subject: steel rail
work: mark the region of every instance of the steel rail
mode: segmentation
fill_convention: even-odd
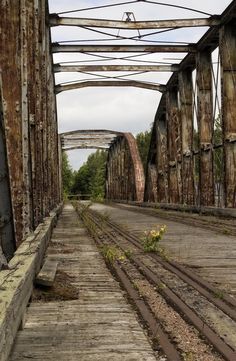
[[[222,297],[225,302],[220,299],[216,299],[216,295],[220,292],[206,281],[197,275],[192,271],[172,261],[165,261],[159,256],[155,254],[150,253],[150,256],[163,266],[166,269],[175,274],[185,282],[186,282],[197,290],[201,294],[235,321],[236,321],[236,312],[234,308],[231,308],[236,306],[236,301],[225,295],[225,300],[223,294]],[[121,235],[128,238],[134,245],[140,249],[142,249],[139,239],[126,231],[121,229],[121,227],[110,221],[106,222]]]
[[[150,336],[153,342],[155,342],[157,338],[163,351],[167,357],[168,361],[181,361],[181,357],[178,351],[170,340],[168,335],[163,329],[157,318],[153,314],[150,308],[140,296],[137,290],[132,286],[132,281],[126,272],[115,262],[112,264],[108,264],[126,291],[132,303],[136,306],[137,310],[143,321],[147,324],[149,329],[151,332]],[[95,240],[97,244],[101,247],[103,243],[98,235],[91,231],[91,234]],[[86,216],[81,214],[81,217],[86,224]]]
[[[224,233],[218,225],[223,226],[226,230],[230,232],[230,235],[236,235],[236,225],[224,223],[222,220],[219,222],[211,224],[199,219],[197,220],[189,215],[186,219],[181,215],[175,214],[177,215],[172,214],[168,214],[168,219],[174,221],[189,225],[193,225],[197,223],[201,227],[208,229],[215,230]],[[177,211],[187,211],[195,213],[199,213],[208,214],[214,215],[213,208],[209,207],[198,207],[193,206],[178,208],[173,204],[159,203],[158,205],[160,210]],[[162,214],[155,211],[155,205],[151,206],[153,204],[150,202],[146,203],[134,202],[130,201],[128,204],[137,208],[132,208],[132,211],[137,213],[148,214],[155,217],[159,217],[166,220],[166,216]],[[234,307],[236,307],[236,299],[226,295],[222,297],[225,302]],[[122,200],[113,200],[112,207],[117,207],[123,209]],[[230,217],[229,212],[222,215],[225,217]],[[202,278],[203,283],[210,284]],[[228,210],[225,207],[223,210],[224,211]],[[213,290],[213,294],[215,289],[212,285]],[[209,213],[211,209],[212,213]],[[128,202],[123,202],[126,204]],[[215,211],[219,209],[214,209]],[[222,145],[218,146],[221,147]]]
[[[177,309],[180,314],[183,314],[187,320],[197,328],[199,332],[203,334],[219,353],[224,356],[227,361],[234,361],[236,356],[236,351],[226,344],[201,318],[177,295],[170,289],[167,284],[167,286],[159,291],[167,301],[169,303],[173,305],[175,309]],[[141,261],[137,260],[135,256],[131,256],[130,258],[137,268],[149,281],[155,285],[158,285],[162,283],[162,281],[154,272],[144,265]],[[105,231],[102,226],[101,217],[95,214],[95,212],[90,210],[88,213],[91,221],[95,223],[98,228],[110,237],[117,246],[122,249],[121,245],[119,243],[116,238],[109,231]],[[109,221],[106,223],[112,228]],[[124,238],[127,238],[125,234]],[[98,220],[94,219],[97,217]],[[114,227],[113,229],[117,231]]]

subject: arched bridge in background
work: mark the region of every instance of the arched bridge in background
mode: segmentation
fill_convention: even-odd
[[[100,149],[108,150],[106,172],[106,199],[111,200],[116,200],[116,199],[142,202],[144,195],[144,175],[143,166],[140,157],[135,138],[131,133],[125,133],[108,130],[75,130],[77,131],[67,132],[60,134],[61,147],[62,151],[69,151],[79,149]]]
[[[0,361],[6,361],[23,314],[31,294],[34,276],[39,269],[58,214],[61,210],[63,200],[62,191],[61,152],[77,149],[106,149],[108,153],[106,171],[106,199],[118,202],[132,202],[164,208],[214,212],[235,217],[236,198],[236,0],[232,1],[222,14],[214,15],[175,5],[164,5],[194,11],[194,17],[179,19],[137,21],[131,13],[125,12],[126,19],[121,21],[96,18],[70,17],[74,11],[50,15],[47,1],[5,0],[0,2],[0,204],[0,270],[4,268],[2,282],[6,283],[11,276],[11,266],[19,272],[12,282],[12,300],[4,302],[4,315],[0,322]],[[56,95],[62,92],[90,87],[134,87],[159,92],[161,96],[153,125],[146,170],[143,168],[135,139],[132,134],[113,130],[77,130],[59,134],[56,104]],[[110,44],[89,39],[83,43],[69,39],[57,42],[51,42],[51,29],[58,26],[85,29],[110,38]],[[144,40],[146,36],[186,28],[205,28],[206,32],[197,43]],[[182,57],[176,62],[164,63],[152,60],[142,61],[137,58],[144,54],[154,56],[167,53],[176,54]],[[55,60],[57,54],[66,55],[74,54],[91,55],[95,58],[93,65],[70,59],[61,63]],[[54,76],[62,73],[84,74],[89,78],[57,83]],[[170,73],[167,82],[150,81],[140,76],[147,73],[154,74]],[[126,36],[120,35],[120,30],[131,31],[138,35]],[[0,281],[0,292],[6,292],[4,287]],[[144,42],[133,45],[132,40]],[[122,44],[118,44],[112,40],[122,40]],[[107,63],[119,60],[120,64]],[[151,31],[143,35],[142,30]],[[156,1],[142,1],[148,4]],[[14,326],[9,329],[8,322]]]

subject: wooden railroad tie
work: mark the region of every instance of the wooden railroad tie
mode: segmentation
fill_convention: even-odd
[[[48,258],[47,257],[42,267],[35,280],[35,283],[38,285],[43,286],[52,287],[52,286],[54,282],[58,265],[58,261]]]

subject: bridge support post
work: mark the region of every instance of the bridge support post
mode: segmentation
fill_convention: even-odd
[[[10,182],[9,175],[8,162],[6,140],[6,136],[3,107],[2,94],[1,75],[0,78],[0,241],[0,272],[2,267],[7,265],[7,261],[11,259],[14,254],[16,247],[14,226],[12,205],[11,198]]]
[[[162,112],[161,116],[157,120],[157,126],[156,130],[157,134],[156,136],[157,142],[157,171],[158,169],[157,176],[157,202],[163,203],[167,203],[168,201],[168,169],[167,146],[167,125],[166,112]]]
[[[194,193],[194,182],[193,159],[193,95],[192,74],[192,70],[186,69],[179,73],[180,106],[182,137],[182,200],[183,204],[191,205],[194,204],[195,198]]]
[[[222,112],[223,134],[224,157],[225,173],[225,180],[224,184],[225,190],[225,207],[236,207],[236,51],[235,53],[236,45],[236,19],[235,19],[229,23],[223,26],[220,31],[220,49],[222,72]]]
[[[199,183],[200,195],[200,204],[203,206],[214,206],[214,187],[213,164],[213,147],[212,143],[213,139],[213,129],[214,125],[213,114],[213,106],[212,83],[212,75],[211,52],[207,51],[202,51],[197,54],[197,78],[198,112],[197,117],[199,133],[200,159]]]
[[[168,143],[168,203],[180,203],[181,193],[181,185],[182,183],[180,175],[181,175],[181,163],[178,162],[181,150],[181,142],[180,135],[181,137],[180,125],[180,121],[178,105],[178,92],[177,88],[172,88],[167,94],[167,135]]]
[[[32,180],[31,175],[30,153],[29,151],[30,147],[29,138],[29,114],[28,109],[29,105],[28,88],[28,52],[29,38],[27,35],[27,23],[28,17],[26,1],[22,0],[21,3],[20,14],[21,18],[20,27],[20,33],[21,55],[20,63],[21,69],[21,109],[22,137],[22,161],[23,183],[23,205],[22,214],[23,238],[27,237],[32,229],[32,219],[33,219],[31,198],[30,197]]]

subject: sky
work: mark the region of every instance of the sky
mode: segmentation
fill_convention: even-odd
[[[108,129],[133,133],[135,135],[140,132],[151,128],[161,95],[158,91],[127,87],[88,88],[66,91],[57,95],[57,105],[59,132],[83,129]],[[205,15],[171,7],[145,3],[141,1],[137,3],[89,11],[83,11],[65,14],[61,16],[122,20],[126,11],[133,12],[136,21],[201,17],[207,17]],[[76,27],[69,27],[62,26],[52,28],[52,42],[79,40],[76,44],[139,44],[143,45],[148,43],[127,40],[109,41],[102,41],[106,36]],[[196,43],[208,28],[187,28],[142,38],[149,41],[160,41]],[[165,0],[158,2],[194,8],[210,14],[221,14],[232,0],[177,0]],[[50,12],[55,13],[121,2],[126,0],[49,0]],[[131,61],[109,60],[105,62],[87,62],[96,58],[83,54],[54,54],[54,63],[78,61],[84,61],[79,65],[100,64],[139,64]],[[185,54],[175,53],[176,54],[153,54],[133,59],[170,63],[179,63]],[[165,84],[172,73],[156,73],[152,72],[133,76],[126,79],[154,82]],[[67,152],[73,169],[79,169],[93,151],[87,150],[75,150]],[[75,73],[57,73],[55,77],[56,84],[78,80],[93,79],[94,75]],[[97,29],[116,35],[126,37],[138,35],[137,31],[119,31],[115,29]],[[125,76],[129,73],[113,73],[95,73],[99,75],[115,76],[120,75]],[[141,35],[152,32],[152,30],[142,30]],[[116,54],[120,56],[131,54]],[[100,42],[93,42],[97,38]],[[101,54],[111,56],[113,54]]]

